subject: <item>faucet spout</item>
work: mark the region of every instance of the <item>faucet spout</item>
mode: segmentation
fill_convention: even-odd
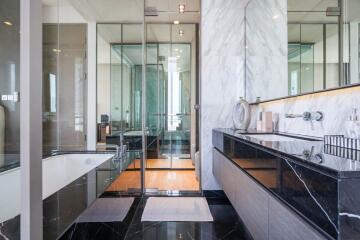
[[[322,121],[323,119],[323,113],[319,111],[313,112],[309,112],[307,111],[302,114],[285,114],[285,118],[301,118],[305,121],[311,121],[313,120],[318,121]]]

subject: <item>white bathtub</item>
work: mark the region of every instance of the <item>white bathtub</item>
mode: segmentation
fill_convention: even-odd
[[[66,154],[62,155],[54,156],[43,159],[43,199],[45,199],[77,179],[113,157],[113,154]],[[20,212],[20,201],[21,197],[20,190],[20,167],[0,173],[0,223],[1,223],[17,216]]]

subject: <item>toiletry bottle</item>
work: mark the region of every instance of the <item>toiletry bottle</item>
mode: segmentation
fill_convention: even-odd
[[[262,130],[262,113],[264,113],[260,110],[258,114],[257,123],[256,131],[257,130],[259,132],[263,131]]]
[[[273,127],[272,112],[270,111],[266,111],[268,112],[263,112],[262,117],[262,131],[268,132],[272,132],[273,131]]]

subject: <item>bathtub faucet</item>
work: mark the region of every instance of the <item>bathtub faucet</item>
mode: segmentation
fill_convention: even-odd
[[[123,133],[120,133],[120,136],[119,143],[120,144],[116,145],[116,152],[114,158],[114,160],[119,162],[122,163],[122,160],[126,158],[126,153],[127,147],[128,146],[124,145],[123,140],[124,142],[124,137]]]

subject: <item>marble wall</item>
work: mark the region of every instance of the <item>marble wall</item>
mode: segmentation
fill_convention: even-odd
[[[255,129],[256,125],[256,119],[255,117],[258,111],[271,111],[276,115],[278,115],[275,125],[277,130],[283,132],[321,137],[327,134],[343,134],[352,137],[360,138],[360,124],[348,120],[354,108],[359,108],[360,98],[360,87],[353,87],[351,88],[341,89],[291,98],[264,103],[252,107],[252,114],[253,118],[250,127]],[[317,122],[305,121],[300,118],[290,119],[285,117],[285,113],[297,114],[301,114],[305,111],[321,111],[324,113],[324,117],[323,121]]]
[[[262,100],[281,97],[288,95],[288,76],[287,63],[288,59],[287,40],[287,0],[250,0],[245,10],[246,28],[246,99],[250,102],[255,102],[258,96]]]
[[[232,127],[232,108],[240,96],[244,96],[244,61],[245,57],[244,32],[244,10],[247,0],[202,0],[201,15],[201,93],[201,107],[200,111],[201,125],[201,168],[202,186],[203,190],[209,190],[220,189],[212,173],[212,129],[218,127]]]
[[[246,24],[246,99],[250,102],[254,102],[259,95],[262,100],[280,97],[288,95],[287,42],[287,0],[251,0],[246,8],[245,14]],[[360,87],[351,88],[320,93],[264,103],[252,107],[252,120],[249,128],[256,128],[256,116],[259,111],[272,111],[275,115],[275,129],[282,132],[315,136],[321,137],[326,134],[342,134],[353,137],[360,137],[360,128],[358,123],[347,121],[352,111],[360,100]],[[324,114],[324,120],[320,122],[305,121],[300,118],[293,119],[285,118],[285,114],[289,113],[296,114],[301,114],[305,111],[322,111]]]

